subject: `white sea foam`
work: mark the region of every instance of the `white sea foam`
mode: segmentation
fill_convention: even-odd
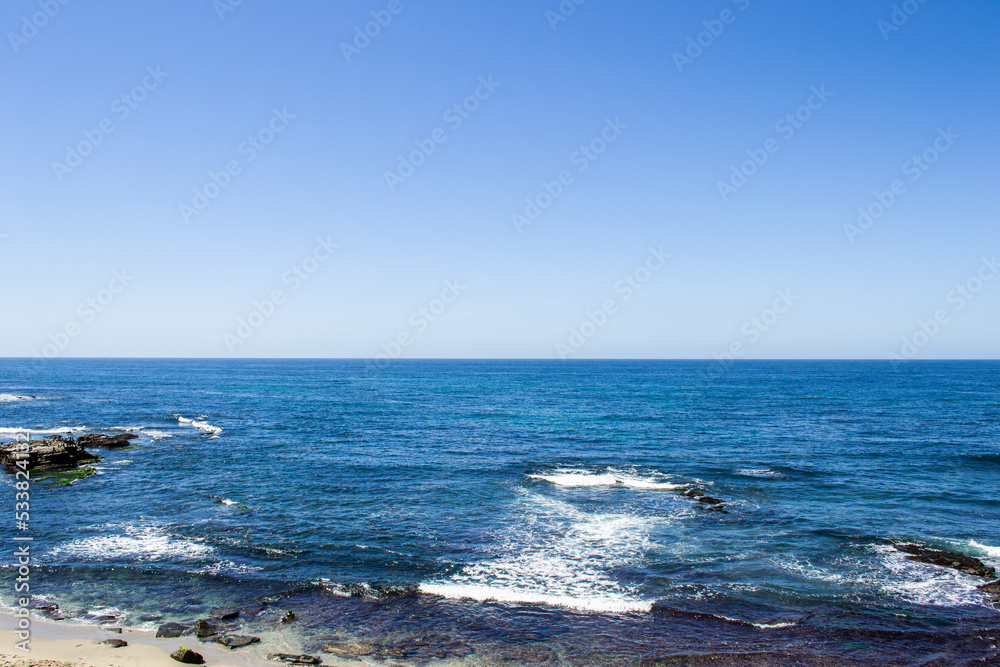
[[[33,435],[45,435],[68,434],[86,431],[87,427],[82,427],[63,427],[34,429],[19,427],[0,427],[0,435],[15,435],[21,433]]]
[[[537,474],[527,475],[531,478],[543,480],[562,487],[582,487],[605,486],[624,487],[640,489],[662,489],[669,490],[683,488],[684,485],[669,482],[662,479],[661,475],[638,475],[633,473],[610,468],[604,473],[594,473],[586,470],[572,469],[559,469],[547,474]]]
[[[181,416],[177,416],[178,423],[181,425],[189,425],[197,429],[202,433],[210,436],[210,438],[216,438],[223,429],[219,427],[210,424],[202,418],[196,419],[191,419]]]
[[[1000,560],[1000,547],[987,545],[980,543],[975,540],[970,540],[969,545],[973,548],[982,552],[990,559]]]
[[[908,560],[905,553],[897,551],[894,547],[882,545],[873,548],[881,555],[881,563],[892,576],[886,581],[875,580],[883,591],[889,594],[915,604],[947,607],[984,604],[984,596],[976,588],[983,580],[952,569]]]
[[[148,437],[155,440],[174,437],[173,435],[164,431],[149,427],[143,426],[129,427],[115,426],[117,427],[112,427],[108,430],[133,433]]]
[[[611,574],[614,569],[638,563],[651,546],[648,535],[653,522],[665,520],[622,514],[594,514],[581,511],[567,503],[532,494],[520,501],[523,520],[505,535],[493,554],[481,562],[470,564],[449,579],[422,583],[420,591],[447,597],[556,605],[591,611],[615,612],[648,611],[654,601],[641,598],[634,589],[615,580]]]
[[[4,403],[35,400],[38,398],[34,396],[0,393],[0,403]]]
[[[192,571],[189,573],[196,574],[229,575],[241,575],[250,574],[263,571],[262,567],[246,565],[229,560],[224,560],[207,565]]]
[[[745,469],[736,470],[736,474],[744,476],[763,478],[769,478],[782,477],[781,473],[768,468],[758,469]]]
[[[212,552],[213,548],[204,544],[168,535],[160,528],[148,526],[126,526],[106,526],[119,534],[103,535],[75,540],[56,547],[49,552],[49,556],[56,559],[68,557],[86,560],[104,560],[109,559],[147,561],[182,558],[200,558]]]

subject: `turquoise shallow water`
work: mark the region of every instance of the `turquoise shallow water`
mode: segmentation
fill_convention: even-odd
[[[395,647],[385,658],[413,662],[445,658],[480,664],[630,664],[690,654],[782,652],[858,664],[966,664],[1000,654],[1000,614],[975,587],[982,579],[906,560],[890,543],[902,539],[965,553],[1000,567],[1000,364],[992,362],[928,362],[895,368],[879,362],[681,362],[405,361],[382,369],[361,361],[0,360],[0,436],[31,428],[33,434],[132,431],[141,435],[133,449],[100,451],[99,474],[64,487],[34,485],[31,528],[40,560],[36,589],[78,614],[105,609],[138,623],[141,613],[191,619],[216,604],[246,605],[265,600],[297,612],[296,639],[308,651],[334,637],[369,640]],[[677,492],[691,488],[725,501],[724,513]],[[13,502],[10,475],[4,475],[4,494]],[[13,525],[0,528],[9,544]]]

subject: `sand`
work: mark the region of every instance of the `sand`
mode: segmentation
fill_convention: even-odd
[[[274,667],[282,663],[266,661],[261,654],[268,649],[258,645],[235,651],[202,643],[193,637],[157,639],[152,631],[123,629],[121,634],[106,631],[94,626],[65,622],[55,622],[32,617],[30,653],[26,653],[13,647],[17,639],[12,631],[15,626],[15,617],[5,612],[0,615],[0,667],[177,667],[182,664],[169,657],[170,652],[183,645],[202,654],[210,667]],[[98,644],[99,641],[113,638],[122,639],[128,642],[128,646],[119,648]],[[343,664],[323,654],[323,664],[329,666]],[[270,647],[270,651],[289,652],[286,648]]]

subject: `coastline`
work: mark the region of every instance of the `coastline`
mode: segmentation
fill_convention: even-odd
[[[10,640],[0,643],[0,667],[174,667],[181,664],[170,657],[171,652],[184,645],[204,656],[206,667],[272,667],[282,663],[266,660],[265,654],[275,652],[295,652],[289,647],[262,636],[262,643],[241,649],[231,650],[205,643],[192,636],[176,638],[156,638],[154,631],[123,627],[121,633],[107,631],[97,626],[78,623],[52,621],[33,615],[31,626],[30,652],[26,653],[15,648],[13,630],[16,624],[16,616],[5,610],[0,612],[0,631]],[[334,655],[322,654],[323,664],[329,667],[343,667],[354,663],[338,661]],[[117,648],[97,643],[106,639],[123,639],[129,643],[126,647]]]

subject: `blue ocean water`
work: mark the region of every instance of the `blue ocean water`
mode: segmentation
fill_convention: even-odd
[[[67,486],[33,485],[31,528],[39,564],[34,589],[80,618],[109,612],[139,624],[144,613],[175,620],[196,618],[213,606],[265,605],[250,627],[272,627],[277,615],[291,608],[300,619],[280,639],[295,650],[317,650],[327,639],[359,640],[381,647],[371,658],[416,663],[441,659],[470,664],[685,664],[654,661],[727,653],[736,664],[782,664],[785,655],[827,664],[977,664],[1000,655],[1000,612],[977,587],[984,579],[908,560],[891,543],[903,540],[965,553],[1000,567],[1000,363],[780,362],[593,361],[396,361],[384,368],[349,360],[0,360],[0,441],[28,429],[33,435],[132,432],[141,436],[130,449],[102,450],[97,474]],[[725,501],[720,511],[681,492],[690,488]],[[12,476],[4,475],[4,495],[13,503]],[[7,543],[15,532],[7,521],[0,528]]]

